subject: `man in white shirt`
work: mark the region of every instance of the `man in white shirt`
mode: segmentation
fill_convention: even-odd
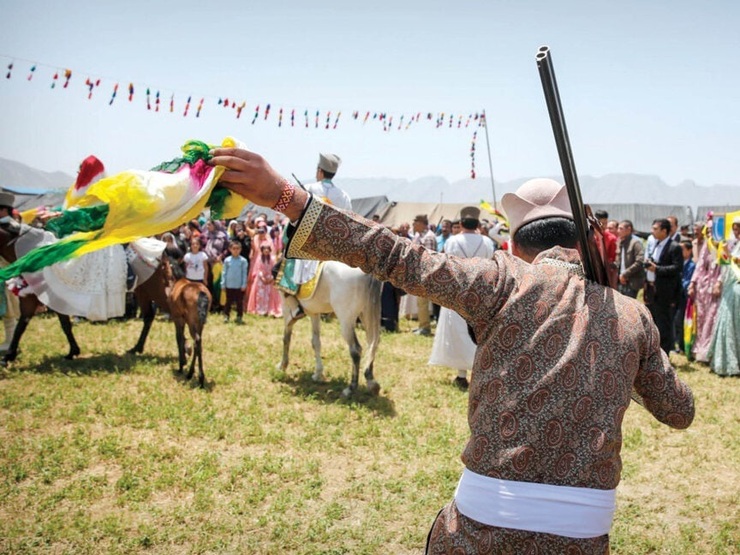
[[[459,314],[450,309],[442,307],[440,313],[429,364],[445,366],[456,369],[458,374],[453,381],[454,385],[463,390],[467,390],[469,383],[467,377],[467,371],[472,370],[476,347],[469,335],[467,323]],[[472,205],[462,208],[460,218],[462,230],[458,235],[452,236],[447,240],[444,246],[445,253],[464,258],[476,258],[491,259],[495,251],[494,243],[490,238],[478,232],[480,210]]]
[[[351,200],[348,194],[332,182],[342,159],[336,154],[320,153],[316,171],[316,182],[305,186],[306,191],[328,204],[344,210],[351,210]],[[301,284],[308,282],[314,277],[319,263],[314,260],[295,259],[283,261],[282,267],[277,277],[277,287],[284,293],[287,307],[293,319],[301,319],[304,315],[303,310],[295,296]]]

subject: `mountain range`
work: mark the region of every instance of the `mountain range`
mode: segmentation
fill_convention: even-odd
[[[691,180],[686,180],[675,186],[669,185],[658,176],[627,173],[618,173],[597,177],[586,175],[578,176],[584,202],[596,205],[623,204],[644,204],[688,206],[694,209],[699,206],[740,206],[740,185],[716,185],[709,187],[701,186]],[[490,177],[483,178],[458,180],[451,183],[441,177],[427,177],[410,181],[404,179],[374,178],[357,179],[353,178],[335,179],[336,183],[345,189],[351,198],[383,195],[396,202],[409,202],[476,203],[482,199],[490,201],[494,198]],[[519,178],[513,180],[495,183],[496,200],[500,200],[505,193],[514,191],[529,178]],[[548,176],[561,182],[562,176]]]
[[[584,202],[597,205],[614,204],[651,204],[696,207],[740,207],[740,185],[725,185],[701,186],[691,180],[685,180],[673,187],[657,176],[627,173],[615,173],[597,177],[586,175],[578,176]],[[344,178],[339,176],[334,180],[354,199],[377,196],[385,196],[391,201],[401,202],[468,203],[476,204],[482,199],[493,201],[493,194],[490,178],[462,179],[451,183],[442,177],[429,176],[413,180],[380,177],[366,178]],[[54,190],[66,190],[75,178],[62,172],[45,172],[16,161],[0,158],[0,186],[23,193],[46,192]],[[495,183],[496,198],[499,202],[504,193],[516,190],[528,177]],[[562,180],[560,176],[551,176],[555,179]]]

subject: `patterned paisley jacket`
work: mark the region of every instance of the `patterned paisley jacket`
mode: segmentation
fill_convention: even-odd
[[[492,259],[464,259],[428,251],[357,215],[334,209],[313,198],[294,229],[287,253],[292,257],[340,260],[418,296],[455,310],[473,327],[478,344],[470,386],[468,416],[470,437],[461,457],[467,468],[479,474],[509,480],[613,490],[620,480],[621,425],[633,387],[643,399],[646,409],[662,422],[674,428],[687,428],[695,415],[691,390],[679,379],[660,347],[660,337],[648,311],[642,304],[613,290],[582,279],[573,271],[581,268],[577,251],[557,247],[541,253],[531,264],[498,250]],[[522,533],[523,540],[540,539],[541,553],[549,552],[547,534]],[[466,530],[452,513],[456,535],[465,536]],[[453,533],[435,525],[438,541]],[[474,523],[466,531],[480,535],[481,525]],[[461,539],[461,545],[484,540],[471,537]],[[583,540],[573,542],[573,546],[599,544]],[[607,535],[599,545],[608,547]],[[585,552],[604,552],[590,547]]]

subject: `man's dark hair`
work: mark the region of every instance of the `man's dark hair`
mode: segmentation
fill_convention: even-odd
[[[558,217],[535,220],[519,228],[514,237],[514,242],[521,253],[533,258],[541,252],[555,246],[559,246],[567,248],[576,248],[579,240],[575,223],[570,219]]]
[[[460,219],[460,223],[463,228],[469,230],[474,230],[478,228],[479,224],[479,220],[470,218]]]
[[[632,228],[634,231],[634,226],[632,222],[632,221],[626,219],[624,220],[623,220],[619,223],[629,226],[631,230]]]
[[[594,214],[595,218],[599,220],[604,219],[608,219],[608,212],[604,210],[596,210]]]
[[[332,173],[333,172],[329,172],[320,168],[324,175],[324,178],[329,180],[333,179],[336,174],[336,172]]]
[[[682,246],[690,250],[693,248],[692,242],[689,240],[684,240],[680,241],[680,243]]]
[[[658,224],[660,228],[665,230],[669,234],[671,229],[671,224],[668,219],[655,219],[652,224]]]

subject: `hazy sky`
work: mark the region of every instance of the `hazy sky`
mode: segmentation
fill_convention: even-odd
[[[458,130],[424,121],[400,131],[396,129],[400,116],[426,112],[464,114],[487,111],[495,180],[561,173],[535,63],[538,46],[550,45],[578,172],[598,176],[616,171],[659,175],[670,185],[691,178],[701,185],[740,183],[740,2],[667,0],[587,1],[335,1],[174,2],[162,1],[1,0],[0,60],[4,74],[0,80],[0,157],[17,160],[43,170],[73,173],[84,156],[95,153],[111,171],[147,168],[178,155],[180,145],[190,137],[215,144],[231,134],[266,156],[282,173],[311,177],[319,151],[335,152],[344,159],[340,176],[417,178],[437,174],[454,181],[469,176],[472,127]],[[393,131],[351,120],[352,111],[388,112],[394,119]],[[478,131],[476,162],[479,179],[490,175],[483,130]],[[146,109],[145,87],[161,93],[163,109],[158,113]],[[216,103],[224,97],[246,103],[240,119]],[[256,105],[272,104],[269,118],[251,125]],[[343,112],[337,128],[325,130],[325,112]],[[89,101],[85,79],[102,80]],[[62,88],[64,67],[74,71],[68,88]],[[295,128],[288,126],[291,108],[301,115]],[[311,128],[303,128],[303,110],[312,113]],[[186,96],[192,95],[189,116],[182,117]],[[313,128],[313,113],[321,110],[320,129]],[[200,97],[206,97],[200,118],[194,117]],[[108,105],[115,82],[120,86],[113,106]],[[127,101],[129,82],[135,83],[134,102]],[[276,126],[280,106],[285,109],[283,127]],[[59,85],[50,88],[54,71],[60,71]],[[176,112],[166,110],[174,91]],[[31,82],[26,79],[34,62],[38,65]],[[3,78],[11,61],[14,65],[10,79]]]

